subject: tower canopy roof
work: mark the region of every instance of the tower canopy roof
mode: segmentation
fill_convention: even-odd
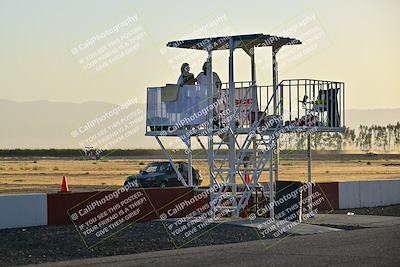
[[[229,44],[230,38],[237,42],[236,48],[250,49],[254,47],[264,47],[268,46],[279,47],[286,45],[292,45],[301,44],[301,41],[294,38],[276,36],[272,35],[260,34],[253,34],[239,35],[216,37],[212,37],[193,39],[186,40],[172,41],[167,44],[167,47],[171,47],[191,49],[204,50],[216,50],[229,49]]]

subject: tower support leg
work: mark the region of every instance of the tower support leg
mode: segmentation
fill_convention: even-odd
[[[231,118],[229,122],[229,152],[228,150],[229,156],[229,186],[231,187],[232,201],[236,203],[233,203],[233,205],[236,206],[236,212],[235,216],[239,217],[239,207],[237,207],[237,197],[236,199],[237,194],[236,175],[236,158],[235,143],[236,123],[235,118]],[[234,53],[235,45],[232,37],[229,42],[229,108],[230,114],[235,114],[235,95],[234,72]]]
[[[189,186],[193,186],[193,181],[192,164],[192,151],[191,142],[191,138],[189,135],[187,142],[187,146],[188,164],[188,184]]]
[[[274,199],[274,191],[275,187],[273,171],[273,151],[271,150],[270,160],[269,175],[269,198],[270,218],[273,219],[274,217],[274,206],[273,204],[275,200]]]
[[[312,188],[311,184],[312,182],[312,167],[311,163],[312,159],[311,148],[311,134],[307,133],[307,149],[308,167],[308,175],[307,179],[308,185],[308,195],[307,193],[308,199],[308,205],[307,210],[308,208],[308,214],[312,215],[312,208],[313,210],[312,203],[312,197],[311,199],[312,193]]]

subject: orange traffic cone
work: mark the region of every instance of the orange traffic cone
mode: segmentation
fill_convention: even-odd
[[[68,186],[66,176],[63,176],[62,179],[61,191],[59,192],[70,192],[68,188]]]

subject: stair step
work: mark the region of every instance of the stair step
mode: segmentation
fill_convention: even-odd
[[[265,139],[257,138],[255,139],[251,140],[254,141],[264,141],[268,142],[270,140],[266,140],[270,138],[263,138]]]
[[[220,186],[223,187],[227,187],[236,185],[238,184],[234,183],[226,182],[228,183],[224,183]]]
[[[245,164],[250,165],[250,166],[255,164],[258,165],[259,163],[264,161],[265,160],[270,160],[269,156],[267,159],[259,158],[254,160],[246,161],[239,161],[235,162],[236,166],[241,166]]]
[[[240,169],[235,171],[236,174],[245,172],[246,171],[253,171],[257,169],[256,167],[248,167],[244,168],[240,168]],[[215,175],[217,172],[218,171],[220,175],[224,174],[228,174],[230,170],[229,168],[222,168],[218,170],[215,170]],[[266,171],[269,171],[270,169],[271,168],[267,168],[264,167],[264,168],[258,170]],[[272,168],[272,170],[274,170],[277,168]]]
[[[253,166],[257,166],[260,161],[260,159],[258,160],[251,161],[241,162],[237,162],[237,166],[241,166],[241,167],[245,165],[249,167]],[[244,166],[243,168],[245,168]]]
[[[229,146],[229,143],[225,142],[213,142],[213,145],[225,145]]]
[[[239,170],[239,172],[249,171],[253,171],[257,169],[258,168],[252,167],[248,167],[250,168],[247,168]],[[258,170],[262,170],[265,171],[270,169],[268,168],[262,168],[264,169],[260,169]]]
[[[257,152],[262,153],[266,150],[264,149],[243,149],[241,150],[237,150],[237,152],[242,153],[253,153]]]
[[[236,210],[236,207],[232,206],[214,206],[215,209],[225,210],[229,209],[227,210]]]
[[[240,164],[241,165],[247,164],[250,165],[254,164],[256,161],[241,161]]]
[[[218,169],[221,170],[223,172],[229,172],[230,170],[230,168],[220,168],[222,169]],[[238,172],[237,170],[236,173]]]

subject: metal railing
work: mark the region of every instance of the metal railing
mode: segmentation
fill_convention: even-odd
[[[277,96],[277,112],[286,123],[290,123],[294,125],[305,126],[317,126],[326,130],[345,127],[345,84],[342,82],[307,79],[291,79],[284,80],[278,85]]]
[[[255,86],[251,81],[235,82],[235,110],[239,110],[235,116],[237,128],[250,128],[253,123],[259,119],[266,120],[270,117],[280,116],[284,124],[299,126],[318,126],[320,131],[335,131],[345,126],[345,86],[343,82],[317,80],[313,79],[290,79],[281,81],[277,86],[277,91],[274,100],[273,86]],[[206,116],[204,112],[207,108],[207,90],[206,86],[186,85],[180,88],[176,101],[162,102],[160,87],[148,88],[147,95],[147,118],[146,123],[147,131],[156,131],[165,130],[169,127],[185,129],[193,127],[201,129],[206,127]],[[213,109],[214,127],[221,128],[227,125],[227,114],[229,94],[229,85],[221,82],[220,91],[221,98],[218,105]],[[194,114],[204,114],[201,116],[194,116]]]

